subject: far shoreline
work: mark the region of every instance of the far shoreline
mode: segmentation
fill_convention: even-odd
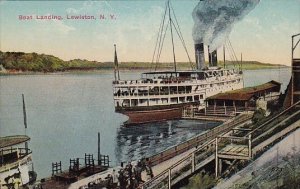
[[[24,75],[59,75],[78,74],[88,74],[107,73],[112,73],[115,71],[112,69],[88,69],[90,70],[84,69],[74,69],[70,70],[62,71],[44,72],[24,71],[15,71],[8,70],[0,72],[0,76],[5,76]],[[248,70],[265,70],[284,69],[289,69],[292,67],[288,66],[279,66],[273,65],[275,66],[267,67],[263,67],[249,68],[243,69],[243,71]],[[122,68],[121,70],[120,68],[120,72],[129,72],[133,71],[144,72],[148,72],[150,71],[149,68],[142,68],[126,69]],[[170,71],[170,69],[160,69],[156,71]],[[189,71],[191,70],[185,69],[179,70],[181,71]]]

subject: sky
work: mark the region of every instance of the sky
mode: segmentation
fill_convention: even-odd
[[[34,52],[53,55],[65,60],[78,58],[103,62],[114,60],[114,44],[117,45],[118,58],[120,62],[130,61],[145,62],[151,62],[158,32],[164,10],[165,0],[151,0],[93,1],[6,1],[0,0],[0,51]],[[276,64],[290,65],[291,59],[291,36],[300,32],[300,0],[261,0],[259,4],[247,15],[240,21],[234,25],[229,37],[238,58],[243,53],[243,60],[250,60]],[[194,44],[192,36],[193,21],[192,14],[194,7],[198,4],[199,0],[172,0],[171,2],[190,56],[194,62]],[[162,62],[172,62],[172,51],[170,35],[167,35],[161,57]],[[174,35],[176,60],[183,62],[189,61],[178,37]],[[97,19],[83,20],[74,20],[66,18],[78,15],[93,15]],[[61,16],[62,20],[53,19],[43,20],[35,18],[48,15]],[[20,15],[24,17],[33,16],[28,20],[20,19]],[[297,48],[296,56],[300,57],[300,47]],[[217,56],[223,57],[221,48]],[[101,14],[107,19],[99,19]]]

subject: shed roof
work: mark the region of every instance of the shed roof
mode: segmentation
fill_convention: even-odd
[[[207,100],[214,100],[212,99],[219,100],[235,100],[246,101],[250,99],[256,94],[260,92],[278,87],[282,86],[280,85],[282,84],[276,81],[272,80],[270,82],[264,83],[264,84],[252,87],[248,87],[240,89],[229,91],[224,93],[220,93],[213,96],[207,98]],[[278,91],[278,93],[280,89],[279,87]]]

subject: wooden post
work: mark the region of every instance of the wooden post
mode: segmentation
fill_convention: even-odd
[[[192,162],[191,160],[192,166],[192,173],[196,172],[195,171],[195,154],[193,151],[192,156]]]
[[[101,165],[101,160],[100,162],[101,157],[100,144],[100,132],[98,132],[98,165]]]
[[[294,75],[293,64],[294,48],[294,37],[296,36],[292,36],[292,41],[291,56],[291,64],[292,68],[291,81],[291,102],[290,106],[292,106],[294,103]]]
[[[219,165],[218,163],[219,168],[218,166],[219,169],[218,170],[218,175],[223,175],[222,174],[222,161],[221,157],[218,161]],[[219,173],[220,173],[221,174],[219,174]]]
[[[218,175],[218,168],[219,170],[218,163],[218,137],[216,137],[215,142],[216,143],[215,146],[216,151],[215,152],[215,176],[217,179]]]
[[[171,189],[171,169],[169,169],[168,172],[168,189]]]
[[[216,104],[216,100],[214,98],[214,113],[215,115]]]
[[[233,102],[233,103],[235,114],[236,116],[237,111],[235,103],[235,99]]]
[[[170,86],[168,86],[168,99],[169,103],[171,103],[170,90]]]
[[[3,149],[1,149],[1,164],[2,166],[4,162],[3,153]]]
[[[205,106],[204,111],[206,116],[207,107],[208,105],[208,101],[205,101]]]
[[[251,137],[252,137],[250,133],[249,137],[248,146],[248,150],[249,158],[252,158],[252,142],[251,139],[252,141]]]

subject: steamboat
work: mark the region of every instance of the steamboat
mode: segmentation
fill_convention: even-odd
[[[179,26],[172,19],[170,8],[170,2],[168,0],[163,20],[169,12],[169,25],[171,32],[174,63],[175,71],[153,71],[142,73],[141,78],[134,80],[121,80],[119,74],[117,54],[115,46],[115,79],[113,82],[113,90],[115,111],[124,114],[129,118],[124,125],[152,122],[175,119],[180,119],[182,116],[182,111],[185,106],[197,106],[198,109],[204,108],[205,99],[222,92],[243,88],[243,72],[238,68],[225,69],[218,66],[217,50],[210,52],[208,47],[208,52],[209,66],[205,65],[205,52],[204,43],[195,44],[195,56],[196,68],[186,71],[178,71],[176,68],[176,61],[175,57],[172,26],[176,30],[178,35],[181,34]],[[160,35],[164,36],[165,28],[161,26],[160,31]],[[183,47],[185,47],[184,41],[182,39]],[[178,36],[181,40],[182,36]],[[161,49],[157,51],[161,53]],[[160,43],[158,46],[162,46]],[[225,65],[225,57],[224,62]]]

